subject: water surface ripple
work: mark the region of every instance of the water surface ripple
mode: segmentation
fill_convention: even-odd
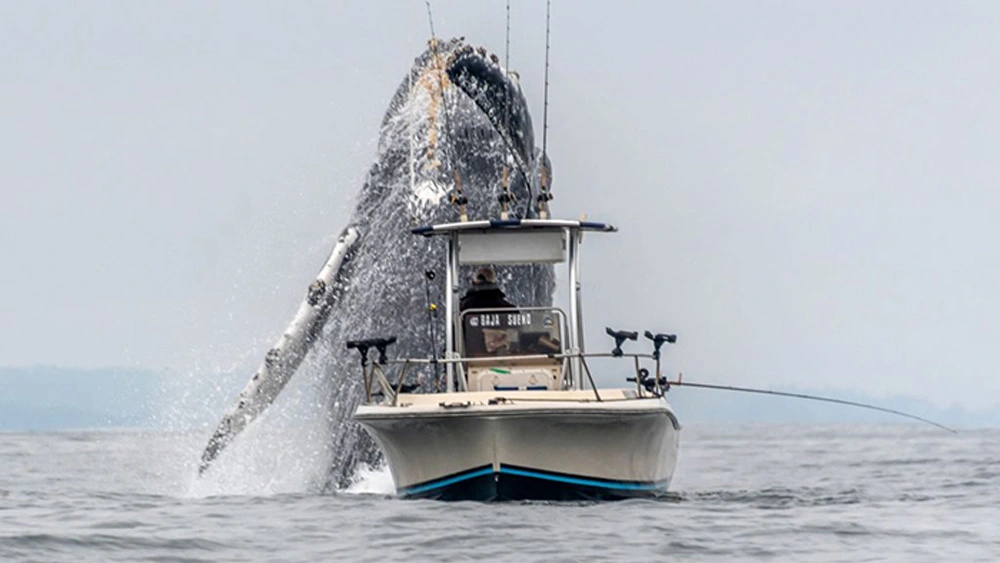
[[[448,503],[396,500],[386,493],[387,475],[372,473],[354,492],[326,493],[275,491],[272,482],[243,482],[240,495],[208,490],[194,480],[194,465],[203,435],[129,431],[0,434],[0,561],[302,561],[325,560],[571,561],[654,558],[676,561],[1000,561],[1000,429],[965,430],[955,435],[907,424],[825,426],[761,425],[688,426],[682,433],[682,454],[671,496],[662,499],[603,503]]]

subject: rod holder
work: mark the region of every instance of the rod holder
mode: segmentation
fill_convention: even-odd
[[[396,342],[397,338],[394,336],[385,338],[375,338],[347,341],[346,346],[349,349],[357,349],[361,356],[361,362],[363,367],[367,366],[368,358],[368,353],[371,348],[375,348],[379,353],[377,363],[384,365],[388,362],[386,354],[388,346]]]
[[[632,331],[616,331],[609,327],[606,327],[606,333],[615,340],[615,346],[610,353],[614,357],[622,357],[624,353],[621,347],[626,340],[636,341],[639,333]]]
[[[552,200],[553,198],[552,194],[543,188],[543,190],[537,197],[537,207],[540,218],[544,219],[548,218],[549,213],[548,208],[548,202]]]
[[[512,200],[512,198],[507,190],[505,191],[498,196],[498,201],[501,207],[501,219],[505,220],[509,219],[509,206]]]
[[[669,343],[671,344],[676,343],[677,338],[675,334],[666,334],[660,333],[654,334],[647,330],[644,332],[644,336],[648,339],[652,341],[654,348],[652,355],[654,359],[659,360],[660,358],[660,349],[664,343]]]

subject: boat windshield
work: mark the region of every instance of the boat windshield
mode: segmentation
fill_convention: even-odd
[[[561,310],[554,308],[505,308],[501,309],[471,309],[461,313],[460,324],[463,336],[461,340],[463,345],[462,356],[474,358],[479,357],[531,355],[544,354],[557,354],[562,352],[562,336],[563,316]]]

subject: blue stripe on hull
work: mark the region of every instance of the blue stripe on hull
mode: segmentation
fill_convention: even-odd
[[[491,466],[476,468],[438,479],[400,489],[398,495],[409,498],[427,498],[445,500],[604,500],[658,496],[666,492],[670,480],[654,481],[620,481],[550,472],[530,468],[502,465],[498,471],[493,471]]]
[[[481,468],[461,473],[441,479],[427,482],[409,487],[399,492],[407,496],[412,496],[438,489],[445,488],[472,479],[493,474],[492,466],[486,466]]]
[[[506,466],[501,466],[500,473],[559,482],[576,485],[605,488],[617,490],[658,490],[666,488],[668,481],[656,482],[628,482],[592,479],[552,473],[545,473],[537,471]]]

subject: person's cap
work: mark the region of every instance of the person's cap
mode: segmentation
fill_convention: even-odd
[[[474,274],[472,280],[473,284],[497,284],[497,276],[493,269],[489,267],[484,266],[477,269]]]

